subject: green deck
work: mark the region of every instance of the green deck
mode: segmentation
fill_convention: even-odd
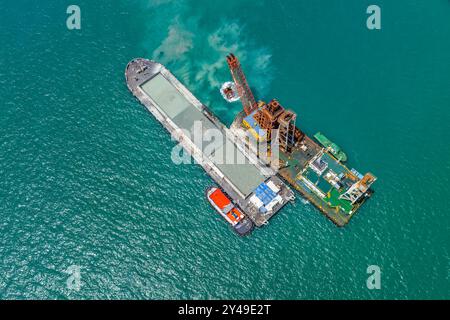
[[[353,207],[350,201],[346,200],[338,199],[341,194],[337,189],[333,188],[332,188],[327,195],[327,197],[323,200],[326,201],[331,207],[338,208],[344,210],[346,214],[350,214],[353,208]]]
[[[322,149],[319,145],[306,136],[304,141],[308,148],[306,152],[297,148],[293,150],[292,154],[286,154],[280,151],[280,159],[284,165],[279,171],[280,176],[284,178],[287,182],[304,196],[308,200],[313,204],[324,214],[338,226],[342,226],[346,225],[357,210],[361,204],[352,205],[348,200],[338,199],[344,190],[340,192],[324,179],[323,175],[319,177],[311,168],[307,167],[310,159]],[[343,164],[338,161],[329,153],[324,153],[322,157],[328,164],[327,170],[332,170],[335,174],[345,173],[350,172]],[[299,177],[304,176],[326,195],[325,198],[322,198],[311,190]],[[299,174],[306,169],[301,175]]]
[[[218,141],[222,144],[214,149],[214,154],[207,154],[206,149],[209,143],[203,143],[203,138],[206,131],[211,129],[222,130],[218,127],[198,109],[176,88],[161,74],[157,75],[141,85],[142,90],[151,98],[162,113],[175,123],[177,127],[191,133],[193,141],[215,164],[226,178],[246,197],[260,184],[265,181],[266,177],[262,175],[259,169],[253,164],[248,161],[242,151],[232,142],[226,138],[222,141]],[[201,126],[202,132],[196,132],[194,123]],[[201,139],[195,139],[194,134],[199,134]],[[224,133],[222,137],[227,137]]]

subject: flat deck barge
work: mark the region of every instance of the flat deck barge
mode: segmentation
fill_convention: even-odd
[[[174,75],[161,64],[145,59],[139,58],[131,61],[126,67],[125,75],[128,88],[132,93],[161,124],[183,148],[206,172],[242,212],[258,227],[263,226],[290,201],[294,200],[294,193],[275,172],[246,147],[244,143],[230,130],[217,119],[206,106],[201,103],[189,90],[178,81]],[[222,133],[223,139],[212,151],[195,137],[208,135],[207,130]],[[224,161],[224,158],[241,159],[238,161]],[[263,202],[267,197],[271,197],[269,203]]]
[[[125,74],[128,87],[133,94],[155,117],[192,158],[201,166],[239,210],[245,215],[245,223],[238,229],[243,233],[255,226],[260,227],[266,224],[285,204],[294,199],[294,194],[288,186],[293,188],[338,226],[345,226],[372,193],[371,186],[377,178],[369,172],[362,176],[357,170],[348,168],[342,163],[348,159],[340,148],[322,135],[315,135],[317,142],[295,125],[296,114],[283,108],[275,98],[267,104],[262,101],[256,102],[237,58],[231,54],[226,58],[244,109],[236,117],[229,129],[224,125],[187,89],[161,64],[145,59],[135,59],[127,65]],[[219,132],[219,142],[212,148],[203,145],[204,138],[209,136],[211,130]],[[263,142],[263,150],[269,151],[271,157],[265,157],[259,148]],[[274,141],[281,147],[270,146]],[[274,150],[280,151],[274,156]]]

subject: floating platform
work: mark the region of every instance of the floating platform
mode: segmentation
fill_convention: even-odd
[[[256,155],[245,148],[245,144],[214,116],[208,108],[204,105],[185,87],[180,83],[172,73],[159,63],[145,59],[140,58],[132,60],[127,66],[125,72],[127,86],[132,93],[161,124],[183,148],[206,172],[228,196],[235,206],[245,214],[258,227],[265,225],[283,206],[294,199],[294,193],[276,174],[270,167],[260,161]],[[208,130],[214,130],[220,132],[224,140],[212,150],[203,145],[203,141],[191,138],[199,133],[202,137]],[[270,203],[262,203],[257,201],[261,195],[256,191],[268,185],[278,191]],[[229,162],[230,157],[238,160]]]
[[[347,224],[373,191],[368,188],[361,191],[357,188],[359,197],[353,201],[345,197],[346,192],[357,186],[364,177],[354,169],[348,169],[331,151],[329,147],[321,146],[302,131],[301,137],[295,144],[291,152],[287,153],[279,149],[279,160],[274,169],[280,177],[296,190],[310,203],[318,209],[337,226],[342,227]],[[246,116],[244,112],[240,112],[232,123],[230,130],[243,141],[252,128],[246,119],[253,115]],[[256,139],[247,147],[255,152],[257,148],[255,144]],[[367,174],[371,178],[369,185],[375,181],[377,177]],[[262,107],[265,103],[260,101],[258,106]]]

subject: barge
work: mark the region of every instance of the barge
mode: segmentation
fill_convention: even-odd
[[[204,105],[167,69],[161,64],[147,59],[139,58],[131,61],[127,66],[125,72],[126,83],[132,93],[172,136],[179,144],[205,171],[246,217],[246,224],[240,224],[241,230],[237,230],[240,234],[245,232],[253,224],[257,227],[262,227],[288,203],[294,200],[295,196],[293,192],[276,174],[273,170],[259,159],[256,155],[245,148],[245,144],[214,116],[212,112]],[[213,151],[195,138],[198,133],[202,137],[208,132],[215,131],[221,134],[222,139]],[[270,203],[261,203],[257,189],[268,184],[276,187],[278,191]],[[226,161],[230,158],[241,161]]]
[[[179,144],[205,171],[218,186],[207,189],[206,197],[210,203],[235,230],[239,235],[245,235],[251,232],[254,226],[258,228],[267,224],[286,204],[296,199],[291,187],[298,191],[306,201],[303,203],[311,203],[340,228],[347,224],[361,206],[373,193],[371,187],[377,178],[371,173],[361,174],[355,169],[350,169],[342,163],[348,159],[345,153],[335,144],[320,133],[315,135],[317,142],[296,126],[296,114],[286,109],[275,99],[267,103],[263,101],[256,102],[237,58],[231,54],[226,58],[234,81],[225,83],[220,90],[222,95],[227,102],[241,101],[243,109],[236,117],[229,129],[161,64],[150,60],[140,58],[132,60],[126,67],[125,75],[128,88],[132,93],[161,124]],[[219,144],[212,150],[194,138],[198,133],[203,137],[213,130],[219,132],[221,137]],[[223,194],[229,202],[229,207],[219,205],[212,194],[218,195]],[[229,163],[223,159],[244,159],[244,161]],[[260,148],[261,144],[265,145],[267,158]]]

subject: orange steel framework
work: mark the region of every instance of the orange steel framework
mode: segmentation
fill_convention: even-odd
[[[278,129],[278,138],[281,150],[290,153],[295,142],[295,137],[296,129],[295,124],[296,118],[296,114],[290,111],[284,109],[276,99],[273,99],[265,106],[257,111],[254,117],[255,120],[263,130],[267,130],[267,136],[269,141],[272,137],[270,132],[274,129]]]
[[[296,118],[296,114],[287,110],[282,113],[278,120],[279,124],[279,143],[280,147],[283,151],[288,153],[292,152],[292,149],[295,143],[295,138],[296,128],[295,124]]]
[[[266,107],[262,108],[256,113],[254,117],[257,122],[258,122],[259,126],[263,129],[269,130],[274,128],[277,120],[278,118],[284,110],[284,109],[279,103],[277,100],[273,99]]]
[[[280,115],[284,112],[284,108],[281,106],[277,100],[273,99],[269,104],[258,110],[254,116],[255,121],[257,122],[261,129],[266,130],[267,134],[267,140],[271,140],[271,133],[272,129],[276,129],[278,126],[277,122]]]
[[[231,72],[234,81],[236,85],[239,96],[243,105],[244,111],[248,115],[257,109],[257,104],[243,72],[239,61],[234,54],[230,53],[227,57],[227,62]]]
[[[290,153],[295,143],[296,138],[300,138],[302,135],[301,131],[296,128],[295,124],[296,118],[296,114],[290,111],[284,109],[276,99],[271,100],[267,105],[264,105],[259,109],[252,92],[249,86],[239,61],[235,55],[231,53],[227,56],[227,62],[229,67],[244,109],[246,115],[250,115],[253,111],[257,110],[253,117],[261,129],[266,130],[267,142],[272,139],[271,135],[273,129],[278,129],[278,135],[274,138],[279,139],[280,147],[283,151]]]

